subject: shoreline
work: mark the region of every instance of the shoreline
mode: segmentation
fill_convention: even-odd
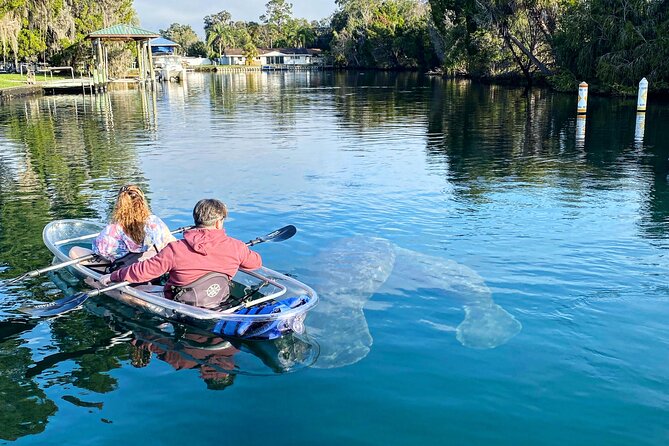
[[[0,88],[0,103],[13,98],[41,95],[43,94],[43,87],[38,84],[26,85],[14,86],[10,87]]]
[[[467,80],[487,85],[496,85],[517,88],[544,88],[559,93],[571,94],[578,91],[578,84],[574,83],[573,88],[565,88],[555,85],[549,78],[543,77],[536,78],[533,83],[528,82],[526,78],[514,74],[486,77],[477,77],[439,72],[439,70],[409,69],[389,69],[362,67],[358,68],[344,67],[333,67],[329,66],[325,70],[330,71],[349,72],[414,73],[429,77],[444,79],[455,79]],[[0,88],[0,103],[15,98],[41,95],[45,95],[45,86],[39,83],[29,84]],[[207,65],[195,67],[188,71],[200,73],[250,73],[265,72],[258,66],[241,66]],[[594,82],[589,84],[589,92],[591,96],[628,98],[637,97],[637,86],[616,90],[609,88],[603,88]],[[648,91],[653,97],[664,101],[669,99],[669,89],[662,88]],[[316,71],[324,71],[323,68],[310,68]],[[290,70],[274,70],[280,72]]]

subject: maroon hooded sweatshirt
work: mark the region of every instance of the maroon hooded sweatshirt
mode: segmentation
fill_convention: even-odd
[[[165,290],[170,290],[172,285],[184,287],[210,272],[217,272],[225,274],[230,278],[234,276],[240,267],[246,269],[256,269],[262,266],[261,255],[251,250],[241,241],[227,236],[225,230],[207,229],[194,229],[185,232],[183,240],[171,242],[155,256],[116,271],[111,274],[111,280],[115,282],[127,281],[133,283],[147,282],[169,272],[169,279],[165,286]]]

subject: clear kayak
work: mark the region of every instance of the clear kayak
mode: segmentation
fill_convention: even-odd
[[[241,270],[231,279],[229,307],[214,310],[197,307],[165,298],[161,286],[141,285],[126,286],[109,291],[105,294],[123,303],[171,321],[191,325],[218,335],[248,339],[275,339],[289,332],[300,333],[304,332],[304,320],[308,311],[316,305],[318,297],[315,291],[303,283],[268,268],[263,267],[254,271]],[[46,246],[55,256],[54,262],[60,263],[72,260],[69,256],[70,249],[76,246],[90,247],[91,242],[104,226],[100,223],[86,220],[60,220],[49,223],[44,229],[43,239]],[[83,264],[76,264],[68,267],[73,274],[91,286],[100,287],[98,280],[103,274]]]

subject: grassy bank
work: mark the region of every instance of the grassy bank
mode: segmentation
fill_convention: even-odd
[[[12,87],[22,86],[26,85],[27,76],[15,73],[11,74],[3,73],[0,76],[0,89]],[[59,75],[61,74],[51,76],[51,75],[44,76],[44,74],[38,74],[35,78],[36,83],[38,84],[45,81],[63,79],[70,79],[72,76]]]
[[[0,74],[0,88],[6,88],[11,87],[22,86],[26,84],[26,76],[19,74]]]

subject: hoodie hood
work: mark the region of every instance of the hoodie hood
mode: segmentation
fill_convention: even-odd
[[[224,229],[219,230],[213,229],[194,229],[185,232],[183,238],[187,245],[188,245],[196,252],[203,255],[207,255],[209,250],[214,246],[218,245],[223,239],[227,238],[227,236]]]

